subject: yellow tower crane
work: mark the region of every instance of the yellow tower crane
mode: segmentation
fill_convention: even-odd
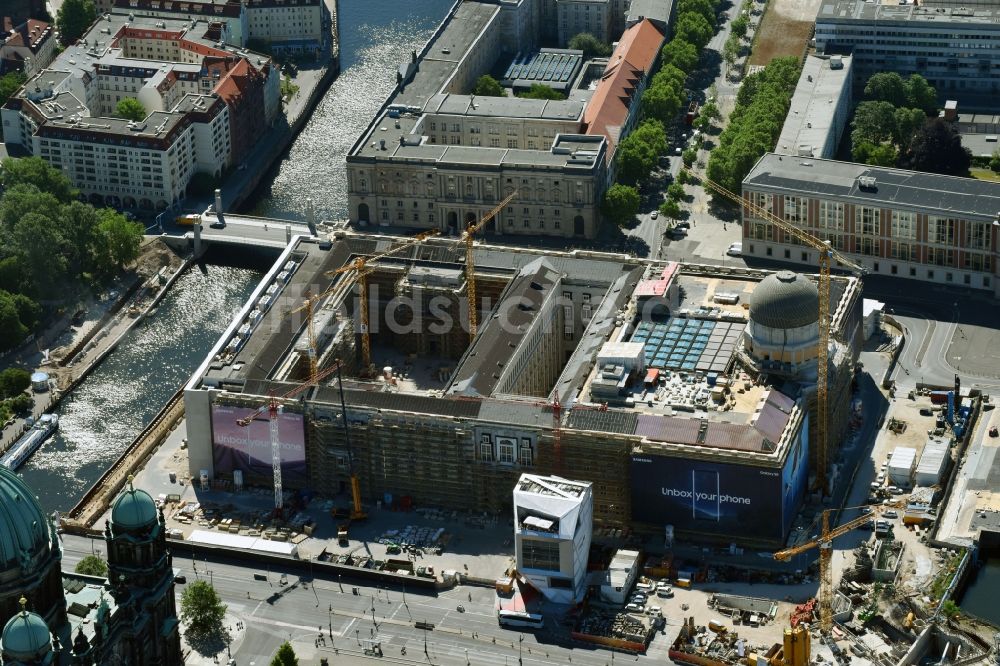
[[[875,519],[885,508],[900,508],[898,502],[887,505],[876,505],[871,507],[871,512],[834,528],[830,530],[829,517],[833,509],[825,509],[822,514],[822,531],[819,538],[775,553],[773,558],[780,561],[787,561],[796,555],[818,547],[820,552],[819,562],[820,580],[819,598],[820,616],[820,629],[825,634],[829,634],[832,629],[833,619],[832,543],[833,539]]]
[[[341,268],[325,273],[330,276],[353,272],[359,287],[363,369],[366,373],[372,367],[369,325],[368,275],[374,270],[368,266],[378,260],[395,254],[422,242],[428,238],[438,234],[439,230],[430,230],[421,233],[382,252],[369,256],[359,256]],[[306,306],[310,321],[313,303],[320,298],[330,293],[332,289],[307,300]],[[310,338],[310,347],[315,343]]]
[[[864,274],[866,269],[832,248],[829,243],[813,236],[808,232],[777,216],[761,206],[732,192],[720,184],[682,168],[690,175],[701,179],[704,185],[720,195],[745,208],[756,217],[766,220],[786,234],[795,238],[803,244],[817,251],[819,268],[818,292],[819,298],[818,307],[819,338],[817,353],[817,418],[816,485],[825,494],[829,493],[827,473],[829,443],[828,439],[829,415],[828,390],[828,372],[830,329],[830,275],[831,263],[835,260],[843,267],[857,274]]]
[[[519,193],[515,190],[478,221],[470,223],[464,232],[462,239],[466,245],[466,257],[465,264],[466,282],[469,316],[469,327],[470,339],[476,336],[478,324],[478,306],[477,301],[474,256],[474,234],[478,231],[489,221],[498,215]]]

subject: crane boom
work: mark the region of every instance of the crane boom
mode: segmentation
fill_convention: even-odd
[[[469,328],[470,338],[474,338],[477,332],[478,324],[478,306],[477,302],[474,257],[474,234],[478,231],[489,221],[501,212],[517,195],[519,191],[515,190],[477,222],[471,223],[466,229],[463,236],[466,246],[465,268],[466,276],[467,295],[469,314]]]
[[[829,494],[827,470],[829,454],[829,427],[828,376],[830,329],[830,275],[831,263],[834,259],[840,264],[856,273],[865,273],[866,269],[842,254],[825,241],[775,215],[770,211],[750,200],[744,198],[706,177],[701,177],[702,182],[718,194],[747,209],[754,215],[765,220],[818,252],[819,275],[818,286],[818,320],[819,336],[817,348],[817,419],[816,484],[823,494]],[[681,169],[691,175],[697,175],[685,168]]]
[[[265,412],[269,412],[269,431],[271,450],[275,509],[280,511],[283,506],[283,491],[281,467],[281,456],[278,426],[278,416],[281,410],[280,400],[292,398],[327,376],[340,369],[339,361],[334,365],[311,377],[280,396],[270,395],[269,400],[248,416],[237,420],[237,424],[242,427],[247,427]]]
[[[820,630],[827,635],[832,630],[833,618],[832,600],[833,596],[832,540],[876,518],[882,511],[891,507],[900,508],[900,503],[889,503],[891,504],[871,507],[871,512],[831,529],[829,523],[831,509],[824,510],[822,514],[822,530],[819,537],[802,544],[774,553],[773,558],[780,561],[789,561],[793,556],[819,547],[820,583],[819,597],[820,615]]]
[[[428,238],[439,233],[438,229],[431,229],[395,245],[384,251],[370,256],[359,256],[349,263],[337,269],[327,272],[326,275],[333,276],[354,271],[359,287],[361,332],[362,338],[362,354],[363,366],[366,371],[371,367],[371,348],[369,318],[368,276],[372,270],[368,265],[383,258],[388,257],[422,242]]]

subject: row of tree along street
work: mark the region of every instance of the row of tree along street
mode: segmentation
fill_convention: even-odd
[[[637,128],[621,140],[616,150],[618,182],[610,187],[605,195],[602,211],[607,218],[623,225],[634,218],[639,209],[640,199],[636,185],[650,177],[661,156],[666,154],[669,147],[665,128],[676,120],[690,98],[685,87],[688,77],[698,68],[701,53],[712,37],[717,27],[719,0],[678,0],[677,15],[672,38],[661,50],[661,67],[651,80],[641,99],[641,121]],[[719,118],[719,112],[713,100],[702,107],[698,122],[705,129],[713,118]],[[680,215],[678,202],[684,192],[682,187],[680,196],[669,200],[674,202],[665,208],[664,213],[675,219]],[[692,147],[685,150],[682,157],[688,166],[694,161],[696,150]]]

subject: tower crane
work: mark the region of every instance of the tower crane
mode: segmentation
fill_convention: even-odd
[[[819,603],[820,609],[820,629],[826,635],[832,630],[833,618],[832,600],[833,596],[832,563],[832,540],[874,519],[885,509],[901,507],[897,502],[886,505],[871,506],[871,513],[865,514],[830,530],[829,519],[832,509],[825,509],[822,514],[822,531],[819,537],[802,544],[777,552],[773,556],[775,560],[787,561],[796,555],[818,547],[820,552],[819,562],[820,578]]]
[[[371,348],[369,326],[368,275],[374,270],[367,265],[378,260],[395,254],[438,234],[438,230],[434,229],[420,233],[409,239],[391,247],[387,250],[370,256],[359,256],[349,263],[335,270],[327,272],[328,277],[354,271],[359,287],[363,369],[367,372],[371,367]],[[311,319],[311,311],[313,302],[333,290],[329,290],[312,299],[307,300],[308,311]],[[315,355],[315,350],[311,350],[311,354]],[[315,341],[310,340],[311,347]]]
[[[281,408],[281,400],[289,400],[334,372],[339,372],[340,366],[339,361],[332,366],[302,382],[280,396],[271,395],[267,401],[251,414],[236,421],[238,425],[245,428],[249,426],[265,412],[269,413],[269,424],[274,490],[274,502],[276,511],[280,511],[283,506],[283,495],[281,465],[281,455],[278,428],[278,418]]]
[[[478,306],[477,302],[474,257],[474,234],[480,230],[486,223],[498,215],[517,195],[519,191],[515,190],[505,198],[494,208],[478,221],[469,224],[463,234],[462,239],[465,243],[466,247],[465,267],[467,295],[469,314],[469,327],[470,339],[476,336],[478,325]]]
[[[786,234],[795,238],[803,244],[817,251],[819,267],[818,291],[819,299],[819,337],[817,353],[817,429],[816,480],[818,488],[825,494],[829,493],[827,473],[829,442],[828,363],[829,359],[830,321],[829,303],[830,299],[830,276],[831,262],[835,260],[844,267],[859,275],[866,273],[866,269],[840,253],[828,243],[774,214],[750,200],[745,199],[706,177],[699,176],[682,166],[682,170],[701,179],[703,184],[722,196],[750,211],[753,215],[772,224]]]

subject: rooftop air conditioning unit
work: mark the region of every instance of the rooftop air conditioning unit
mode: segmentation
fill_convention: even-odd
[[[871,176],[862,176],[858,178],[858,184],[861,189],[870,190],[876,190],[876,181],[875,177]]]

